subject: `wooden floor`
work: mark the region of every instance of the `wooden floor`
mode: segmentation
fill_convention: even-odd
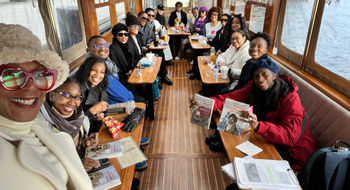
[[[204,141],[205,137],[214,133],[213,129],[207,130],[190,123],[190,111],[188,98],[191,97],[200,90],[201,84],[199,80],[190,80],[185,75],[186,71],[190,70],[191,66],[189,63],[174,63],[176,64],[168,67],[168,76],[174,82],[172,86],[163,85],[161,92],[161,97],[157,105],[155,105],[155,120],[151,121],[145,120],[145,124],[143,133],[143,137],[148,137],[150,141],[149,145],[144,147],[145,153],[148,159],[148,168],[141,172],[136,172],[135,177],[140,180],[140,190],[222,190],[232,182],[221,170],[221,166],[229,162],[225,153],[217,153],[210,151]]]

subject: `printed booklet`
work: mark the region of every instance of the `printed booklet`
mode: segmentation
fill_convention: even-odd
[[[119,141],[114,141],[112,142],[111,142],[103,144],[99,144],[95,146],[91,146],[86,148],[86,150],[85,157],[86,157],[97,160],[99,159],[106,158],[111,158],[118,157],[122,156],[122,149],[121,142]]]
[[[212,115],[214,103],[214,100],[200,95],[195,93],[194,100],[199,104],[192,108],[191,122],[202,127],[206,129],[209,129]]]
[[[92,183],[93,187],[94,190],[104,190],[109,189],[116,186],[121,184],[121,182],[120,177],[114,167],[115,166],[109,166],[109,167],[99,170],[89,174],[90,179]]]

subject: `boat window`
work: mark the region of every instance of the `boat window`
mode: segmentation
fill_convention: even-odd
[[[264,23],[265,17],[266,8],[262,6],[257,6],[259,5],[252,4],[250,14],[249,26],[249,30],[255,33],[260,32],[262,32],[264,27]]]
[[[310,21],[311,16],[313,8],[314,0],[307,1],[303,0],[301,1],[286,1],[287,3],[285,11],[283,27],[281,42],[282,42],[282,45],[295,52],[302,55],[304,52]]]
[[[110,11],[110,7],[108,6],[102,6],[104,7],[100,7],[96,8],[96,12],[98,27],[100,35],[102,35],[106,33],[111,30],[111,24]]]
[[[6,1],[0,1],[0,21],[1,23],[12,24],[18,24],[26,27],[30,30],[39,38],[45,49],[48,49],[46,37],[44,24],[42,18],[40,14],[38,2],[37,0],[33,0],[35,1],[18,2],[10,1],[12,2]]]
[[[350,3],[343,1],[335,1],[329,4],[325,4],[324,10],[322,18],[320,31],[318,37],[315,55],[315,59],[316,63],[341,76],[349,80],[350,80],[350,39],[350,33],[349,29],[350,23]]]
[[[168,0],[164,3],[166,3],[166,7],[173,7],[174,9],[176,2],[180,1],[178,0]],[[182,0],[183,7],[191,7],[190,1],[192,0]],[[153,1],[151,0],[147,0],[147,4],[148,2],[149,1]],[[204,0],[203,3],[205,3]],[[158,5],[154,6],[157,7],[157,6]]]
[[[236,0],[235,5],[235,14],[242,14],[244,17],[245,7],[245,0]]]
[[[116,11],[117,9],[116,14],[118,23],[120,22],[125,24],[126,13],[125,12],[125,3],[123,2],[119,2],[121,3],[116,3]]]
[[[60,46],[62,51],[72,47],[77,44],[83,41],[83,37],[81,24],[78,5],[76,1],[72,0],[51,0],[51,8],[55,22],[55,26],[56,28]]]

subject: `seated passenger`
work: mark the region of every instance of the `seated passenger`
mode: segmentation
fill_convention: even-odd
[[[210,42],[215,38],[216,32],[220,30],[222,27],[222,25],[220,21],[219,23],[219,19],[221,16],[221,9],[217,7],[213,7],[209,10],[208,15],[209,22],[204,25],[204,31],[203,35],[207,37],[208,41],[209,42]]]
[[[164,13],[165,7],[161,4],[160,3],[157,7],[157,13],[155,19],[163,26],[165,26],[165,20]]]
[[[102,36],[100,36],[96,35],[96,36],[91,37],[88,42],[88,48],[87,50],[88,52],[86,56],[87,58],[93,56],[99,57],[103,59],[105,59],[105,63],[107,67],[107,69],[108,83],[109,83],[107,91],[108,93],[109,99],[108,103],[111,104],[125,102],[136,99],[134,100],[137,102],[144,102],[144,98],[137,96],[133,97],[135,96],[129,90],[125,88],[123,84],[120,83],[118,73],[119,69],[117,67],[116,63],[115,63],[108,57],[109,55],[109,45]]]
[[[92,190],[93,188],[90,180],[76,152],[72,138],[65,133],[54,133],[48,129],[44,122],[36,117],[45,99],[47,91],[55,89],[66,80],[69,73],[69,67],[67,63],[61,59],[57,53],[45,50],[42,45],[40,40],[28,29],[20,25],[6,24],[0,23],[0,39],[1,43],[0,50],[0,102],[1,106],[0,113],[0,161],[1,165],[0,180],[0,189],[77,189]]]
[[[226,32],[227,28],[228,27],[226,27],[229,20],[229,15],[225,13],[221,16],[220,20],[222,27],[216,34],[213,40],[210,42],[209,43],[210,46],[214,47],[216,52],[217,52],[216,55],[218,55],[223,52],[226,51],[227,48],[226,47],[225,49],[226,45],[224,45],[227,38],[230,38],[231,35]]]
[[[189,21],[188,21],[190,24],[190,28],[192,28],[193,24],[194,24],[196,19],[197,19],[199,12],[199,11],[198,7],[193,7],[191,11],[192,14]]]
[[[43,105],[40,110],[38,117],[42,118],[43,122],[46,120],[50,128],[55,132],[63,132],[67,133],[72,137],[78,153],[82,160],[84,167],[86,171],[99,167],[99,162],[95,160],[88,158],[84,158],[85,154],[85,146],[98,145],[98,133],[93,133],[88,136],[90,125],[88,118],[85,116],[81,106],[80,105],[83,99],[80,92],[80,88],[78,82],[71,78],[68,78],[65,82],[53,91],[49,92]]]
[[[191,32],[194,33],[199,33],[197,34],[203,35],[204,33],[203,28],[204,30],[204,26],[208,21],[207,17],[206,17],[208,10],[205,6],[201,6],[199,10],[199,14],[198,19],[197,17],[192,27]]]
[[[84,113],[89,119],[90,125],[90,129],[89,133],[98,132],[102,124],[102,121],[104,117],[104,112],[106,111],[108,104],[108,93],[107,95],[108,82],[106,73],[106,69],[105,60],[97,57],[92,56],[86,59],[75,74],[75,80],[79,81],[79,85],[81,90],[81,93],[84,99],[81,105],[83,109]]]
[[[254,113],[242,112],[241,116],[247,119],[254,132],[262,136],[267,140],[275,145],[282,158],[288,161],[294,171],[300,171],[309,156],[316,148],[316,143],[309,129],[309,122],[305,110],[302,105],[299,97],[297,93],[298,87],[289,76],[278,75],[278,67],[274,62],[269,59],[261,59],[251,64],[249,71],[249,75],[254,79],[241,89],[236,91],[225,94],[212,97],[215,101],[214,106],[214,110],[222,110],[226,98],[250,104],[253,108]]]
[[[187,23],[187,14],[182,10],[182,6],[183,6],[182,2],[179,1],[175,3],[175,8],[177,8],[173,11],[171,13],[168,21],[169,27],[175,26],[177,22],[178,24],[183,23],[185,26]]]

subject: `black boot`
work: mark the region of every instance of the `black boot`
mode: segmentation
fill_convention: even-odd
[[[161,82],[168,85],[172,85],[173,84],[171,80],[166,76],[164,76],[163,78],[162,76]]]

